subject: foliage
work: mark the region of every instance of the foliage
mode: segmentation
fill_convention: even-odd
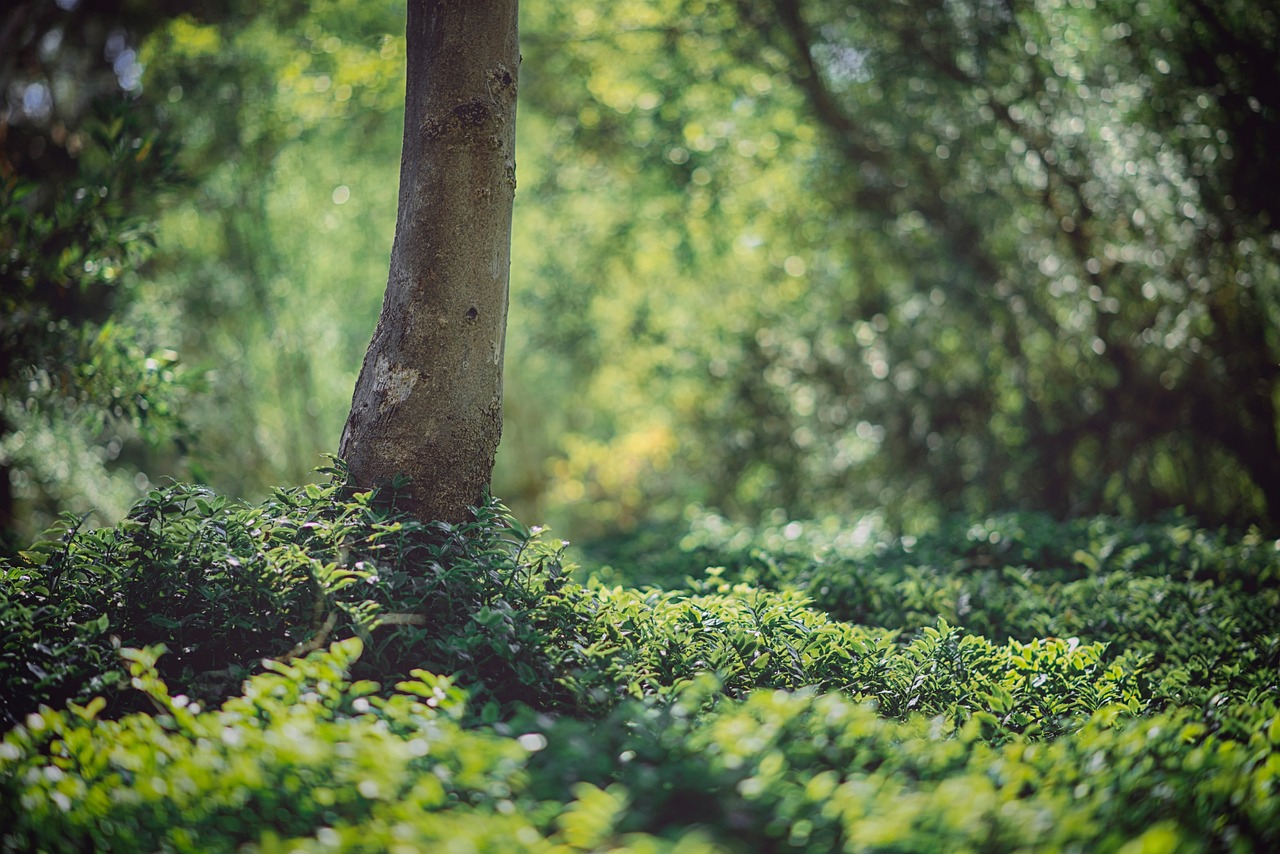
[[[1147,519],[1180,505],[1210,524],[1265,521],[1274,466],[1275,217],[1261,188],[1275,137],[1276,16],[1235,0],[1211,8],[1186,0],[1134,3],[1015,3],[632,0],[597,10],[573,4],[526,4],[521,19],[523,52],[505,433],[494,486],[523,517],[547,519],[576,539],[678,518],[693,503],[744,521],[881,511],[895,528],[918,532],[949,511],[1044,510],[1058,517],[1102,512]],[[135,290],[143,328],[207,379],[207,393],[184,403],[193,475],[226,493],[260,501],[273,483],[297,482],[336,441],[382,294],[393,227],[403,72],[403,9],[391,2],[276,2],[180,11],[131,47],[141,70],[135,104],[160,118],[193,185],[161,210],[156,251]],[[124,432],[122,459],[150,477],[186,476],[171,455],[135,446]],[[26,435],[28,456],[70,469],[69,454]],[[64,77],[75,70],[71,52],[47,60]]]
[[[1155,704],[1197,705],[1225,695],[1251,702],[1276,693],[1274,673],[1280,670],[1280,638],[1274,616],[1280,606],[1277,544],[1253,531],[1244,536],[1198,528],[1184,516],[1146,525],[1102,517],[1058,523],[1038,514],[1011,514],[977,521],[952,520],[927,535],[899,537],[871,534],[875,526],[841,530],[828,524],[791,522],[754,529],[731,525],[715,514],[699,517],[674,548],[651,549],[648,557],[669,584],[705,565],[719,566],[714,578],[802,594],[833,618],[867,626],[893,626],[908,632],[932,625],[940,617],[970,633],[1031,643],[1041,638],[1092,638],[1107,641],[1106,660],[1132,655],[1145,663]]]
[[[1214,732],[1190,711],[1117,725],[1112,711],[1097,714],[1081,732],[1046,744],[1019,740],[991,747],[977,723],[958,731],[942,720],[916,716],[894,723],[841,696],[763,691],[699,714],[705,698],[693,687],[674,705],[629,703],[596,725],[541,716],[477,731],[458,727],[462,693],[448,681],[419,670],[387,699],[374,695],[375,684],[341,679],[361,645],[354,639],[248,681],[243,694],[211,712],[169,694],[154,672],[154,651],[126,650],[135,683],[158,705],[158,713],[96,722],[101,703],[35,715],[5,736],[0,767],[8,811],[5,850],[153,849],[196,850],[376,850],[465,838],[472,846],[564,851],[605,849],[758,850],[779,847],[861,850],[886,845],[922,850],[1011,850],[1025,846],[1081,846],[1096,850],[1179,850],[1188,844],[1262,851],[1276,842],[1280,741],[1276,707],[1236,708],[1248,736],[1240,740]]]
[[[735,519],[883,509],[895,525],[919,528],[950,509],[980,514],[1015,507],[1066,516],[1104,512],[1148,518],[1177,505],[1213,521],[1263,521],[1275,490],[1276,219],[1240,177],[1255,146],[1277,138],[1275,49],[1280,19],[1247,3],[933,2],[858,3],[794,0],[708,4],[699,0],[614,3],[607,12],[545,6],[529,13],[522,214],[535,222],[515,253],[543,271],[529,286],[534,339],[555,352],[573,390],[549,489],[555,511],[580,506],[604,528],[623,528],[695,500]]]
[[[740,698],[756,688],[840,690],[857,699],[873,701],[882,714],[896,717],[916,713],[945,716],[957,724],[982,715],[1003,732],[1056,734],[1101,707],[1113,705],[1135,712],[1142,708],[1133,660],[1104,664],[1104,645],[1052,640],[997,645],[949,626],[944,620],[924,628],[908,642],[895,644],[896,630],[859,630],[804,607],[806,601],[794,595],[769,593],[744,585],[721,585],[715,593],[690,596],[677,592],[597,590],[597,599],[586,603],[594,618],[592,655],[610,654],[605,673],[632,697],[668,696],[703,673],[715,673],[724,695]]]
[[[364,666],[390,673],[424,665],[490,687],[501,700],[548,701],[555,684],[539,648],[539,624],[554,619],[562,603],[557,593],[566,580],[558,548],[543,543],[494,504],[478,509],[474,523],[425,526],[376,505],[370,492],[341,497],[346,486],[340,469],[329,469],[330,483],[278,491],[259,507],[228,501],[200,486],[178,485],[150,492],[118,526],[85,531],[72,518],[59,538],[40,541],[1,566],[7,583],[0,590],[0,617],[4,715],[14,721],[40,703],[84,702],[104,691],[127,685],[123,665],[114,660],[116,648],[164,643],[171,651],[161,671],[202,701],[220,700],[265,656],[299,655],[332,637],[356,633],[370,640]]]
[[[246,683],[244,693],[211,713],[182,697],[171,697],[155,671],[156,649],[125,650],[134,683],[158,706],[158,713],[94,724],[101,700],[65,713],[42,712],[13,732],[5,743],[9,804],[21,803],[21,810],[11,810],[4,843],[6,850],[171,850],[194,851],[232,850],[246,842],[267,850],[288,850],[287,840],[321,832],[312,844],[346,841],[348,849],[379,850],[397,838],[400,844],[439,842],[456,835],[515,836],[524,822],[503,818],[498,805],[510,791],[525,752],[513,741],[460,730],[456,722],[463,695],[446,680],[423,672],[398,686],[400,693],[388,700],[367,697],[374,685],[343,680],[362,646],[358,638],[335,644],[328,653],[271,669]],[[418,813],[411,840],[397,832],[402,820]],[[42,753],[56,758],[43,769],[30,760]],[[50,784],[23,792],[18,780]],[[29,763],[18,772],[19,756]]]
[[[332,0],[304,4],[285,1],[246,4],[227,16],[191,15],[176,18],[141,46],[149,90],[182,146],[181,164],[196,180],[193,190],[167,205],[159,221],[157,255],[145,293],[186,358],[211,373],[207,390],[186,411],[197,440],[190,452],[194,473],[226,494],[261,500],[276,483],[302,483],[323,453],[335,450],[384,291],[395,216],[404,66],[403,3]]]
[[[342,501],[341,469],[331,469],[331,484],[279,491],[259,508],[228,502],[197,486],[154,491],[116,528],[84,531],[72,526],[60,539],[39,542],[4,569],[8,583],[0,597],[8,718],[15,721],[41,703],[86,702],[96,694],[126,685],[122,665],[112,661],[116,647],[164,643],[172,649],[164,672],[206,703],[224,696],[261,656],[295,655],[353,630],[370,641],[364,666],[379,674],[423,667],[456,675],[488,701],[522,702],[546,709],[606,710],[623,697],[669,696],[700,672],[716,673],[728,695],[741,697],[755,687],[840,689],[877,702],[887,715],[923,711],[966,721],[975,711],[994,708],[1009,731],[1062,727],[1072,717],[1114,703],[1140,709],[1132,663],[1103,661],[1102,645],[1036,641],[1000,647],[939,622],[908,642],[894,643],[897,632],[860,630],[809,609],[803,596],[711,581],[692,594],[571,584],[559,548],[545,543],[494,505],[477,510],[475,521],[462,526],[423,525],[387,512],[365,491]],[[1044,677],[1034,686],[1023,673],[1030,666]]]
[[[1151,519],[1173,505],[1237,525],[1277,518],[1275,223],[1276,15],[1243,2],[895,2],[627,0],[599,8],[526,3],[506,441],[499,490],[601,539],[579,571],[556,542],[489,501],[463,526],[422,525],[397,514],[393,492],[352,492],[338,466],[326,481],[286,490],[334,439],[382,291],[392,215],[403,51],[398,3],[160,4],[136,20],[109,3],[76,13],[23,0],[4,30],[24,51],[0,51],[5,94],[2,179],[5,360],[2,464],[25,455],[35,479],[72,491],[74,460],[130,457],[143,498],[117,526],[96,529],[77,514],[0,564],[0,849],[9,850],[913,850],[1271,851],[1280,847],[1280,557],[1269,536],[1203,528],[1179,512],[1145,524],[1081,512]],[[182,410],[208,477],[257,503],[228,500],[203,485],[149,486],[173,461],[97,431],[104,416],[143,429],[178,412],[174,351],[205,373],[210,393]],[[154,208],[174,164],[194,180],[191,193]],[[88,413],[67,442],[102,450],[72,458],[49,437]],[[89,122],[92,93],[130,96]],[[67,115],[38,116],[50,92]]]
[[[1190,710],[1117,724],[1113,711],[1099,712],[1080,732],[1048,742],[1017,740],[995,747],[982,738],[980,721],[956,730],[942,719],[914,716],[902,722],[888,720],[840,695],[757,691],[741,704],[723,704],[713,713],[697,714],[697,701],[665,707],[630,707],[596,726],[557,721],[547,729],[548,746],[530,763],[536,784],[547,778],[566,791],[580,791],[584,783],[607,792],[622,814],[619,829],[705,827],[729,850],[822,850],[999,851],[1079,848],[1099,851],[1212,849],[1265,850],[1275,837],[1280,749],[1274,704],[1260,709],[1238,707],[1244,738],[1214,735],[1199,714]]]
[[[164,16],[164,10],[123,8],[108,2],[74,14],[46,4],[19,2],[0,33],[0,90],[7,102],[0,104],[0,533],[7,542],[28,519],[70,508],[118,517],[137,495],[133,483],[138,473],[120,459],[126,441],[142,436],[154,445],[167,438],[186,439],[179,408],[190,381],[182,376],[175,351],[149,328],[151,312],[138,298],[141,273],[154,248],[154,220],[158,198],[181,183],[173,143],[153,109],[138,100],[141,68],[136,61],[136,40]],[[104,467],[124,469],[113,478]]]
[[[11,524],[29,540],[66,510],[94,513],[94,524],[111,523],[165,477],[216,481],[225,493],[261,499],[275,482],[299,482],[336,443],[358,365],[377,313],[394,219],[398,129],[383,117],[401,108],[403,68],[402,4],[354,2],[205,3],[200,0],[79,4],[73,11],[37,0],[20,0],[4,36],[0,76],[8,106],[0,117],[3,152],[17,171],[0,170],[25,195],[20,204],[0,193],[17,245],[4,244],[5,263],[34,281],[5,280],[4,298],[51,302],[52,311],[4,311],[5,397],[8,425],[0,433],[0,462],[13,461],[17,503]],[[15,217],[35,218],[57,231],[44,239],[17,228]],[[31,103],[52,107],[38,115],[21,108],[29,91]],[[68,241],[78,265],[61,264]],[[83,218],[55,216],[55,202]],[[350,242],[315,240],[341,231]],[[21,341],[9,333],[21,321]]]
[[[1100,850],[1268,850],[1280,842],[1280,731],[1274,542],[1200,529],[1184,518],[1142,527],[1103,518],[1059,524],[1038,516],[1002,516],[912,540],[800,521],[752,531],[706,516],[662,560],[693,570],[672,588],[610,586],[564,562],[564,544],[544,541],[492,502],[464,526],[422,526],[397,514],[393,492],[351,494],[337,466],[326,484],[279,491],[259,507],[227,501],[202,488],[179,485],[150,494],[121,525],[36,544],[8,565],[1,608],[3,695],[12,724],[0,748],[0,823],[4,850],[387,850],[465,840],[472,848],[512,850],[1012,850],[1028,847]],[[978,625],[1010,629],[1004,643],[977,633]],[[598,572],[616,583],[626,568]],[[712,555],[722,564],[693,571]]]

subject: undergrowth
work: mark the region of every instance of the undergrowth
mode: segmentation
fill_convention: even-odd
[[[4,850],[416,850],[435,845],[471,850],[1135,850],[1271,850],[1280,844],[1280,555],[1260,535],[1205,531],[1177,517],[1155,525],[1010,516],[950,526],[913,541],[798,521],[754,531],[707,516],[679,535],[637,545],[635,566],[617,543],[611,566],[573,567],[563,543],[522,525],[492,500],[463,525],[421,525],[396,512],[393,493],[354,492],[336,467],[327,484],[280,490],[259,506],[227,501],[198,486],[154,490],[117,527],[82,531],[74,519],[0,567],[0,706],[7,731],[0,752],[0,840]]]

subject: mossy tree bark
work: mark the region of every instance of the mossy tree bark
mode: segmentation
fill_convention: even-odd
[[[460,522],[488,486],[502,427],[502,372],[508,296],[511,220],[515,186],[514,140],[518,65],[517,0],[408,0],[406,108],[396,229],[384,305],[358,380],[339,450],[358,486],[373,486],[402,474],[411,480],[399,504],[424,521]]]

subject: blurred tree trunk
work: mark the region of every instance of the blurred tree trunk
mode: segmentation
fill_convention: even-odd
[[[11,462],[6,459],[0,459],[0,554],[10,545],[10,538],[17,542],[17,519],[15,499],[12,478],[14,468]],[[11,426],[0,414],[0,437],[7,436]]]
[[[371,486],[406,475],[411,482],[398,503],[423,520],[461,521],[489,484],[502,426],[502,372],[509,279],[511,218],[515,186],[514,139],[518,64],[517,0],[410,0],[408,4],[406,106],[396,231],[384,304],[360,374],[339,449],[357,485]]]

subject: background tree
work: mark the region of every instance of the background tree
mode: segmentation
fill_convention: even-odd
[[[512,208],[515,188],[515,110],[519,55],[516,0],[455,4],[425,0],[410,0],[408,17],[406,105],[396,235],[382,312],[360,374],[339,451],[357,484],[369,485],[408,476],[403,507],[424,520],[462,521],[488,488],[502,428],[502,374],[507,312]]]

